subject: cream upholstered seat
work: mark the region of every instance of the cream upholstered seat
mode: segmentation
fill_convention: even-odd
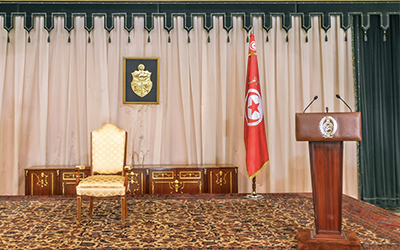
[[[127,212],[126,193],[128,181],[128,174],[129,166],[125,166],[126,156],[126,147],[127,135],[126,131],[120,129],[112,124],[107,124],[98,130],[92,131],[91,136],[91,176],[79,181],[80,169],[84,169],[86,167],[82,165],[76,166],[76,182],[78,222],[79,226],[81,222],[81,212],[82,196],[90,196],[90,210],[89,214],[91,219],[93,211],[93,197],[98,197],[121,196],[121,209],[122,227],[125,223],[125,219],[128,215]]]

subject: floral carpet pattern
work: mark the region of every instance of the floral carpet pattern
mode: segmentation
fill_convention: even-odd
[[[83,199],[82,212],[82,224],[79,228],[76,223],[76,196],[16,196],[0,197],[0,249],[12,248],[17,249],[157,249],[163,248],[174,249],[180,248],[199,249],[207,248],[218,249],[222,248],[237,249],[242,248],[259,249],[297,249],[296,235],[299,228],[314,228],[313,202],[311,194],[263,194],[263,198],[258,200],[247,199],[244,194],[227,194],[223,195],[211,194],[191,195],[149,195],[128,197],[128,216],[124,229],[121,224],[120,198],[99,198],[94,200],[94,210],[92,219],[88,218],[89,199]],[[400,249],[400,216],[388,211],[344,195],[343,200],[343,230],[356,232],[363,249]]]

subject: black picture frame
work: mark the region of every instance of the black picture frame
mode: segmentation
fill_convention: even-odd
[[[123,60],[123,104],[159,104],[159,58],[155,57],[124,57]],[[144,66],[144,71],[151,72],[150,79],[152,83],[152,87],[150,91],[146,95],[142,97],[135,93],[132,87],[132,83],[133,79],[132,73],[139,70],[138,66],[141,64],[145,65]]]

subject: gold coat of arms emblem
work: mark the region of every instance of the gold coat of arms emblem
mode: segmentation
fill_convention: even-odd
[[[134,93],[141,97],[145,96],[151,91],[153,84],[151,80],[151,75],[153,74],[149,71],[145,69],[145,65],[139,63],[138,68],[138,69],[131,73],[132,77],[131,87]]]
[[[324,138],[333,138],[333,136],[336,132],[338,128],[337,122],[333,117],[329,116],[325,116],[320,120],[319,127],[320,131]]]

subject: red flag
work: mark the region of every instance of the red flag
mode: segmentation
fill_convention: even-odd
[[[255,177],[269,162],[268,150],[266,140],[263,109],[262,104],[262,100],[257,61],[257,56],[256,52],[255,39],[253,33],[250,36],[248,60],[246,82],[245,110],[244,129],[244,135],[246,150],[246,161],[248,176],[251,178]]]

